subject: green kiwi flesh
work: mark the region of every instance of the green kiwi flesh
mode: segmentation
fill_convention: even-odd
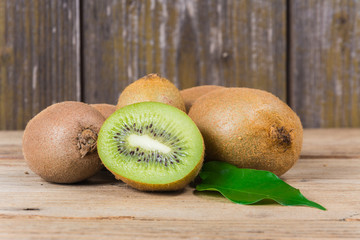
[[[116,178],[120,179],[137,189],[147,191],[165,191],[178,190],[183,188],[196,177],[202,165],[204,153],[204,145],[202,135],[193,121],[182,111],[172,106],[163,103],[155,102],[142,102],[126,106],[118,110],[107,119],[101,128],[98,139],[98,152],[101,159],[106,168],[114,174]]]

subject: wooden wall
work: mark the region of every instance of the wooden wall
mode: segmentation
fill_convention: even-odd
[[[23,129],[30,118],[47,106],[59,101],[74,100],[90,103],[115,103],[119,94],[125,86],[148,73],[157,72],[171,80],[181,89],[197,85],[210,84],[258,88],[270,91],[288,103],[299,115],[305,127],[360,127],[360,1],[354,0],[176,0],[56,0],[0,0],[0,129]]]

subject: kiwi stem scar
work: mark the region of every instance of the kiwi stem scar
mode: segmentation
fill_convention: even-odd
[[[163,144],[147,135],[140,135],[132,134],[128,136],[127,140],[130,146],[137,147],[141,147],[142,149],[151,150],[157,150],[163,153],[168,153],[172,150],[169,147]]]
[[[91,129],[90,128],[86,128],[82,130],[82,132],[78,134],[77,141],[77,146],[79,150],[82,159],[87,153],[92,152],[96,149],[97,133]]]

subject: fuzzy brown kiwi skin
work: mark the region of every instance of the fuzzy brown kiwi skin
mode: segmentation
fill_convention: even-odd
[[[155,191],[178,191],[184,189],[191,181],[195,179],[201,169],[203,162],[204,157],[204,153],[203,151],[201,158],[201,160],[188,175],[181,179],[175,182],[167,184],[150,184],[139,182],[137,182],[119,175],[114,172],[110,170],[109,171],[114,175],[116,179],[121,180],[126,183],[130,186],[138,190],[142,191],[146,191],[150,192]]]
[[[180,93],[182,96],[183,97],[186,109],[187,114],[188,113],[191,107],[196,100],[200,97],[212,91],[224,88],[223,86],[213,85],[204,85],[200,86],[197,86],[181,90]]]
[[[117,105],[117,109],[135,103],[148,101],[161,102],[166,104],[171,105],[185,112],[186,110],[184,102],[180,92],[175,85],[165,78],[163,78],[157,74],[149,74],[127,86],[123,91],[119,97]]]
[[[85,103],[68,101],[54,104],[43,110],[28,122],[23,135],[23,152],[25,160],[31,170],[48,182],[61,183],[73,183],[82,181],[92,176],[100,170],[103,166],[98,156],[96,149],[96,145],[97,135],[105,119],[97,110]]]
[[[116,106],[114,105],[102,103],[100,104],[91,104],[89,105],[93,107],[97,110],[102,114],[105,118],[106,119],[113,113],[116,111]]]
[[[300,119],[292,109],[279,99],[270,93],[261,90],[245,88],[228,88],[213,91],[203,96],[196,101],[190,110],[189,115],[198,126],[204,138],[206,149],[206,158],[210,160],[216,160],[228,162],[242,168],[250,168],[270,171],[279,176],[283,174],[287,171],[295,164],[299,157],[301,151],[303,135],[303,130]]]

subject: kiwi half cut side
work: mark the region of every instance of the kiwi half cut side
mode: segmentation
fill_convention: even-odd
[[[203,163],[204,151],[204,144],[202,136],[199,130],[193,121],[182,111],[172,106],[163,103],[155,102],[142,102],[126,106],[118,110],[107,119],[101,128],[98,138],[98,152],[101,159],[106,168],[114,174],[117,179],[120,179],[131,186],[139,190],[148,191],[168,191],[179,190],[183,188],[196,177]]]

